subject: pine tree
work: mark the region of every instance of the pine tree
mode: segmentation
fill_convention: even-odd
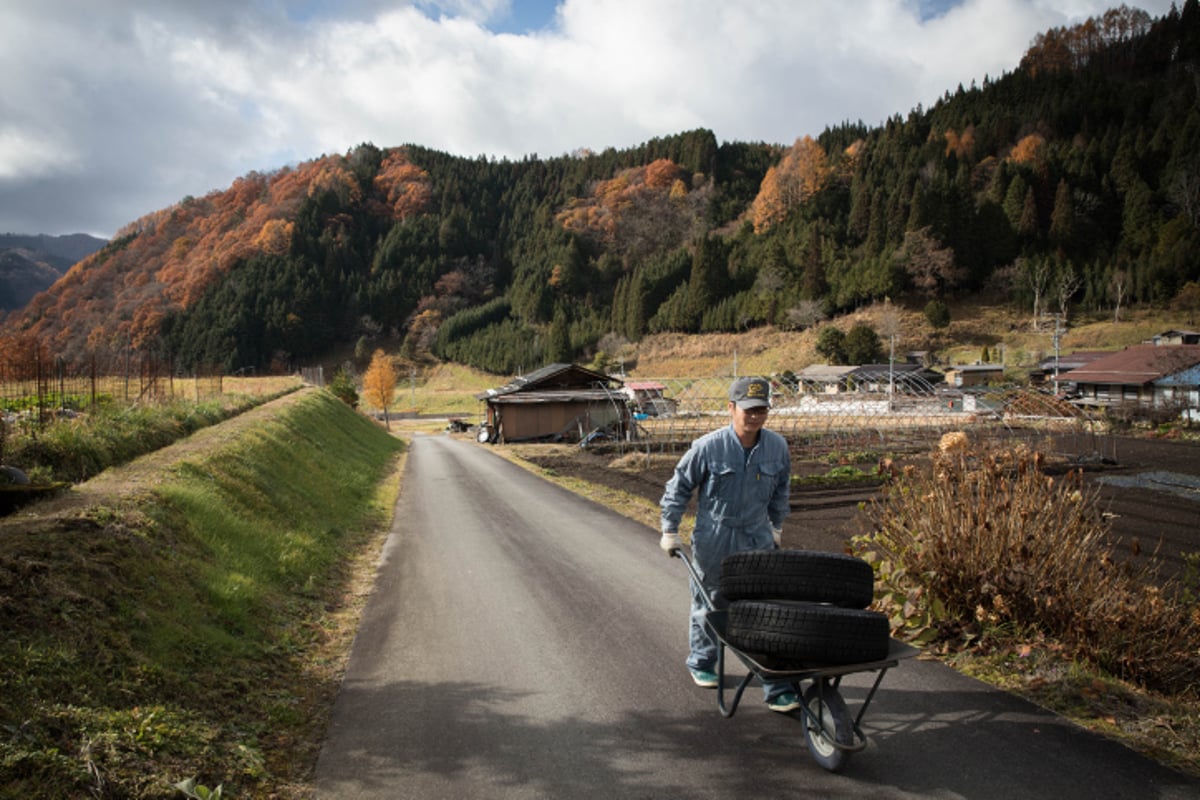
[[[545,353],[546,363],[568,363],[572,361],[573,355],[569,332],[570,331],[566,309],[560,305],[555,311],[547,338]]]
[[[1075,226],[1074,203],[1071,188],[1063,178],[1059,183],[1056,191],[1054,207],[1051,218],[1049,234],[1052,243],[1063,249],[1069,249],[1075,235]]]

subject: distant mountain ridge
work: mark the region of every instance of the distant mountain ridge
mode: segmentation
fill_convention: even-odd
[[[84,234],[75,234],[55,236],[42,234],[28,235],[6,233],[0,235],[0,311],[10,311],[22,308],[38,293],[49,288],[73,265],[103,247],[107,240]]]

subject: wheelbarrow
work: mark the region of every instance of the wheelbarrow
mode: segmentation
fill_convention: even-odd
[[[792,683],[801,699],[800,713],[808,750],[816,762],[825,769],[834,773],[842,771],[851,755],[864,749],[869,741],[860,725],[887,671],[904,659],[917,655],[917,648],[889,636],[887,655],[879,660],[862,663],[829,665],[788,662],[769,655],[748,652],[732,644],[727,636],[728,609],[718,607],[707,591],[692,560],[677,547],[670,553],[684,562],[706,605],[704,623],[718,643],[716,673],[718,677],[717,706],[725,719],[733,716],[745,690],[756,678],[763,682]],[[871,689],[854,715],[839,691],[842,678],[852,673],[876,673]],[[749,670],[735,688],[728,703],[725,694],[725,652],[727,648]]]

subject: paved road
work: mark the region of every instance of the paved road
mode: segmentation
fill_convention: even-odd
[[[413,442],[401,498],[314,780],[321,798],[489,798],[908,798],[1200,798],[1200,782],[1166,770],[1121,747],[932,662],[910,660],[888,673],[863,723],[872,743],[837,776],[823,771],[806,753],[798,720],[766,711],[754,686],[731,720],[717,714],[714,692],[693,687],[684,670],[687,595],[684,565],[659,553],[656,533],[548,483],[471,443],[430,435]],[[856,676],[842,688],[852,708],[865,693],[865,679]]]

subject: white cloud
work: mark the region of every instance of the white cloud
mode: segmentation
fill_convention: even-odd
[[[946,91],[1013,69],[1036,33],[1104,12],[1108,0],[858,0],[560,0],[553,24],[527,35],[497,34],[488,27],[530,10],[519,0],[353,0],[343,3],[275,0],[246,4],[237,0],[81,3],[47,0],[6,9],[0,47],[0,231],[35,232],[108,231],[181,198],[221,188],[251,169],[266,170],[370,141],[381,146],[415,143],[464,155],[554,156],[580,148],[624,147],[696,127],[709,127],[723,140],[789,142],[846,120],[874,124],[935,101]],[[1171,0],[1141,3],[1154,16],[1167,13]],[[544,0],[530,19],[545,17]]]
[[[0,180],[27,179],[71,170],[77,167],[78,159],[65,150],[62,142],[55,142],[53,137],[29,129],[23,130],[8,127],[0,129]]]

